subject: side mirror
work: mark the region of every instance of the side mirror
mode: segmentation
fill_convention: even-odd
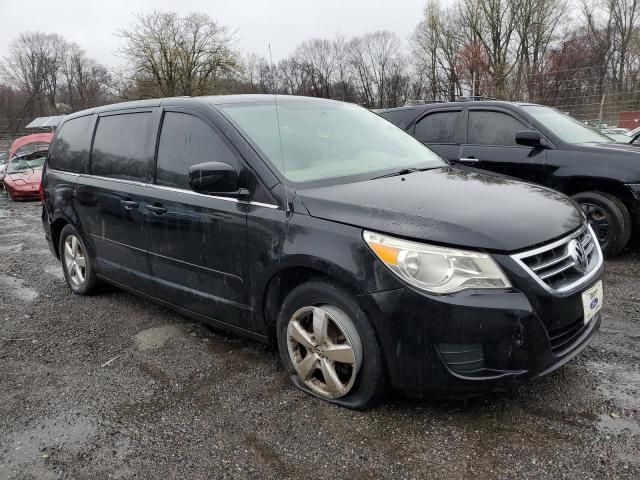
[[[234,167],[224,162],[208,162],[194,165],[189,170],[189,184],[191,189],[199,193],[210,194],[219,194],[227,196],[242,196],[249,193],[247,189],[239,188],[238,183],[238,174]]]
[[[522,131],[517,131],[515,134],[515,142],[520,145],[528,146],[533,147],[538,147],[543,146],[541,133],[530,130],[524,130]]]

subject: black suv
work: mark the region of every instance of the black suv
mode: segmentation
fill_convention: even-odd
[[[470,102],[431,103],[376,111],[383,117],[404,129],[451,162],[469,165],[544,185],[571,196],[584,210],[605,254],[616,254],[626,246],[634,229],[640,229],[640,148],[618,143],[555,109],[537,104],[495,101],[475,101]]]
[[[475,170],[451,166],[412,137],[375,114],[354,105],[326,100],[265,95],[166,99],[119,104],[66,116],[52,145],[43,176],[43,226],[52,251],[60,259],[67,283],[75,294],[90,294],[102,280],[167,306],[186,315],[259,340],[276,340],[284,366],[297,386],[312,395],[352,408],[363,408],[381,396],[387,385],[414,394],[475,392],[509,385],[556,370],[586,347],[599,327],[602,302],[603,257],[584,215],[569,198],[552,190]]]

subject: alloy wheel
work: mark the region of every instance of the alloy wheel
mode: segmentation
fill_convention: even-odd
[[[85,253],[79,240],[75,235],[68,235],[65,240],[64,245],[64,260],[69,280],[72,285],[76,287],[80,287],[84,284],[86,277],[86,260]]]
[[[359,336],[346,314],[336,307],[329,305],[303,307],[296,311],[289,321],[287,329],[287,342],[290,359],[301,381],[316,394],[325,398],[333,399],[345,396],[353,388],[362,358],[362,348]]]
[[[587,217],[588,221],[592,228],[599,242],[602,244],[607,241],[610,231],[610,223],[609,214],[600,206],[590,203],[581,203],[580,205]]]

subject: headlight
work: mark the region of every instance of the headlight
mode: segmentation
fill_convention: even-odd
[[[502,289],[511,287],[510,283],[500,268],[489,255],[482,253],[435,246],[399,239],[385,235],[364,231],[363,235],[364,239],[379,259],[404,281],[415,287],[428,292],[438,294],[446,294],[468,289]]]

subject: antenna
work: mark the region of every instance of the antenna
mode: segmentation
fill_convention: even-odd
[[[289,212],[288,187],[287,189],[286,170],[285,161],[283,148],[282,135],[280,126],[279,111],[278,101],[275,86],[275,73],[273,61],[272,57],[271,44],[269,43],[268,45],[271,70],[272,88],[274,99],[277,123],[278,133],[281,152],[281,159],[283,172],[283,176],[285,195],[285,212]]]

